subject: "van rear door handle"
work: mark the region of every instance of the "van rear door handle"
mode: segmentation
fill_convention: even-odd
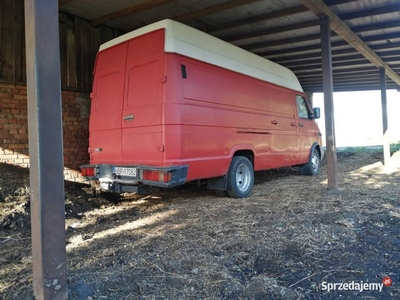
[[[279,123],[275,120],[272,120],[271,123],[275,125]]]
[[[123,117],[123,120],[128,121],[130,121],[134,119],[134,115],[127,115]]]
[[[301,123],[299,123],[299,126],[301,127],[305,126]]]
[[[296,126],[296,123],[295,122],[291,122],[290,125],[292,126]]]

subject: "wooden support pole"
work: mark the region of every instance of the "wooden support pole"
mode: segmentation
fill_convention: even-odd
[[[64,192],[62,126],[60,75],[58,0],[25,0],[26,57],[27,73],[29,143],[30,165],[31,216],[33,279],[34,295],[37,300],[63,300],[67,298],[66,255]]]
[[[383,144],[384,164],[386,166],[388,166],[390,157],[390,144],[389,140],[388,123],[387,105],[386,84],[386,73],[384,68],[379,68],[380,74],[381,97],[382,114],[383,136],[383,141],[382,139]]]
[[[330,23],[330,18],[324,15],[321,18],[321,36],[322,56],[323,78],[324,103],[325,113],[326,141],[326,152],[327,166],[328,186],[329,188],[338,189],[337,162],[337,158],[335,136],[334,115],[333,92],[332,58],[331,52]]]

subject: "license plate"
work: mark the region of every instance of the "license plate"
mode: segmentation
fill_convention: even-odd
[[[135,168],[119,167],[115,167],[114,169],[114,173],[117,175],[121,175],[126,176],[136,177],[137,173],[137,169]]]

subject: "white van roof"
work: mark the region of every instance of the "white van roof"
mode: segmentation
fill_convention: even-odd
[[[133,31],[102,44],[99,51],[101,51],[141,35],[160,29],[165,28],[166,33],[165,42],[165,52],[177,53],[240,73],[297,91],[303,91],[301,86],[297,78],[293,72],[287,68],[221,40],[203,32],[178,22],[167,19],[146,26]]]

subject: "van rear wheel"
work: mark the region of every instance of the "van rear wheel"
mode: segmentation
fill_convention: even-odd
[[[315,147],[312,152],[309,160],[306,164],[301,167],[301,174],[306,175],[318,175],[320,171],[321,164],[319,152]]]
[[[227,193],[230,197],[235,198],[244,198],[249,196],[253,188],[254,182],[254,170],[252,164],[248,158],[243,156],[235,156],[233,158],[227,174]]]

